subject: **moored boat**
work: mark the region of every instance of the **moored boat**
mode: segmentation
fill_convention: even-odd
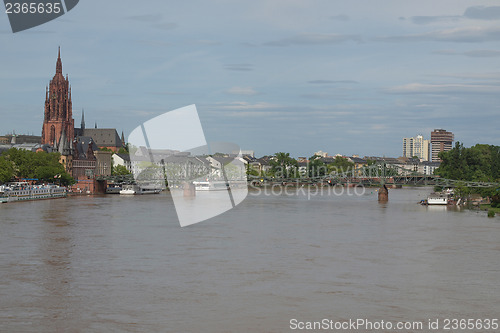
[[[120,191],[119,190],[119,194],[124,195],[134,195],[136,193],[134,185],[124,185]]]
[[[106,194],[120,194],[120,191],[123,189],[121,185],[116,185],[112,184],[114,185],[108,185],[108,187],[106,189]]]
[[[161,189],[156,187],[151,187],[148,186],[144,187],[140,187],[137,189],[135,194],[141,194],[139,195],[146,194],[157,194],[161,192]]]
[[[431,195],[427,198],[427,205],[447,205],[448,203],[448,198],[447,196]]]
[[[195,190],[198,191],[215,191],[226,190],[230,189],[229,184],[228,182],[224,181],[194,181],[193,184],[195,186]]]
[[[120,191],[119,192],[120,194],[125,195],[134,195],[153,194],[157,194],[159,193],[163,190],[157,186],[147,185],[142,186],[138,185],[124,185]]]
[[[14,183],[10,183],[2,187],[2,192],[0,196],[0,202],[12,202],[19,201],[36,200],[47,199],[62,198],[67,196],[67,191],[66,187],[55,185],[50,184],[46,185],[30,185],[26,183],[22,182],[18,182]]]

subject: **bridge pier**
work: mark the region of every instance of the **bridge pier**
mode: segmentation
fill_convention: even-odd
[[[185,182],[183,186],[183,193],[184,197],[195,197],[196,195],[195,185],[191,182]]]
[[[381,202],[387,202],[388,200],[388,189],[385,184],[379,189],[378,194],[378,201]]]

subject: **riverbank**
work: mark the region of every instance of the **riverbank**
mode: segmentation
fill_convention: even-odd
[[[481,204],[479,207],[480,210],[488,211],[492,210],[491,211],[495,212],[496,215],[500,215],[500,208],[498,207],[494,207],[496,208],[491,207],[491,204]]]

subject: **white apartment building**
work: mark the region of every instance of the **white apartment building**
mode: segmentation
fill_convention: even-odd
[[[429,161],[430,155],[429,156],[430,150],[430,140],[424,139],[422,135],[418,135],[415,137],[403,138],[403,157],[411,158],[415,156],[424,161]]]

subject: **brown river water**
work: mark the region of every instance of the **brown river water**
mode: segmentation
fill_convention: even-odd
[[[292,332],[291,320],[307,322],[329,319],[338,323],[361,318],[372,321],[425,323],[422,330],[399,330],[399,332],[429,332],[428,321],[440,320],[441,332],[446,319],[500,319],[500,217],[487,218],[485,212],[421,206],[416,203],[430,194],[431,188],[391,189],[388,203],[378,203],[376,193],[370,189],[360,196],[326,194],[314,195],[252,192],[237,208],[209,220],[183,228],[179,226],[173,203],[167,194],[125,197],[118,195],[73,197],[64,199],[0,204],[0,332]],[[465,331],[486,331],[476,328]]]

